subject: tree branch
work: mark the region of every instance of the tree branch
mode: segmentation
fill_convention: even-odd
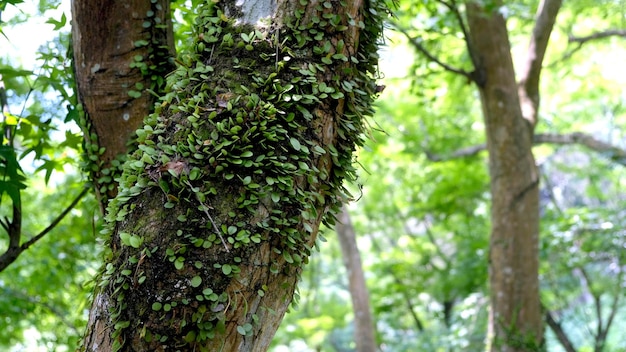
[[[8,265],[14,261],[21,252],[19,245],[21,238],[21,227],[22,223],[21,208],[21,202],[17,201],[19,202],[14,202],[12,206],[13,212],[12,218],[10,222],[6,218],[7,226],[7,231],[9,238],[9,243],[7,248],[5,252],[0,257],[0,272],[5,269]],[[19,192],[18,194],[18,201],[19,199]]]
[[[448,8],[453,14],[457,20],[461,29],[468,53],[472,61],[473,67],[478,67],[478,60],[476,50],[474,49],[469,36],[469,32],[467,27],[459,10],[457,5],[456,0],[450,0],[450,2],[442,0],[439,0],[439,2]]]
[[[568,40],[569,43],[576,44],[573,48],[568,50],[561,58],[554,61],[545,66],[547,67],[551,67],[570,58],[577,52],[582,49],[582,45],[590,41],[602,39],[613,36],[626,37],[626,30],[608,30],[601,32],[595,33],[588,36],[582,37],[576,37],[572,35],[569,35]]]
[[[613,162],[626,166],[626,149],[607,143],[596,138],[589,134],[581,132],[575,132],[567,134],[556,134],[550,133],[536,134],[533,141],[534,145],[545,144],[570,145],[576,144],[581,145],[589,149],[605,155]],[[446,161],[473,156],[487,149],[485,144],[480,144],[456,150],[449,154],[445,155],[434,154],[427,150],[425,152],[428,159],[432,161]]]
[[[546,321],[548,325],[552,330],[566,352],[576,352],[576,350],[573,345],[573,344],[565,332],[562,328],[559,322],[557,322],[550,311],[546,309]]]
[[[552,134],[548,133],[535,135],[534,144],[560,144],[562,145],[577,144],[584,146],[589,149],[605,155],[612,161],[626,166],[626,149],[624,149],[598,139],[589,134],[581,132],[575,132],[568,134]]]
[[[399,290],[398,293],[400,294],[406,305],[409,313],[416,327],[419,332],[424,332],[424,324],[420,318],[415,310],[415,306],[412,300],[410,295],[404,290]],[[401,287],[406,287],[406,285],[401,278],[397,275],[392,266],[387,267],[383,268],[384,272],[390,275],[396,284]],[[372,233],[368,233],[373,247],[379,254],[383,252],[378,240],[374,237]]]
[[[4,270],[9,265],[16,260],[19,255],[47,234],[62,221],[67,214],[72,210],[85,195],[89,192],[89,188],[84,188],[81,192],[64,211],[60,214],[43,230],[38,234],[27,241],[20,246],[19,243],[21,235],[21,223],[18,229],[14,229],[16,220],[15,208],[12,222],[10,224],[11,231],[9,231],[10,241],[9,247],[5,253],[0,256],[0,272]],[[19,210],[17,215],[21,222],[21,213]]]
[[[617,313],[620,297],[619,293],[613,296],[613,301],[611,305],[611,309],[604,328],[598,331],[598,336],[596,336],[596,351],[602,351],[606,343],[607,336],[616,314]]]
[[[32,245],[43,237],[48,233],[62,221],[63,219],[78,203],[89,191],[89,188],[85,187],[81,192],[64,211],[55,218],[48,227],[47,227],[40,233],[32,238],[28,241],[21,245],[21,251],[28,249]]]
[[[453,67],[443,62],[431,53],[423,46],[421,42],[421,38],[418,38],[410,36],[406,28],[404,28],[398,24],[392,22],[391,25],[393,27],[407,38],[409,42],[415,49],[426,57],[430,61],[434,62],[445,70],[453,73],[461,75],[468,78],[469,80],[474,81],[473,77],[471,73],[461,69]]]
[[[519,82],[519,92],[520,100],[523,116],[534,127],[537,122],[537,113],[539,106],[540,95],[539,94],[539,83],[542,66],[551,33],[555,23],[557,15],[562,5],[562,0],[542,0],[539,5],[537,12],[535,24],[530,40],[526,58],[522,66]]]
[[[424,151],[428,159],[435,162],[446,161],[474,156],[483,151],[487,149],[486,144],[481,144],[459,149],[447,155],[434,154],[427,150]]]
[[[587,36],[581,37],[576,37],[572,35],[569,35],[568,40],[569,43],[578,43],[583,44],[587,42],[592,40],[603,39],[609,37],[615,36],[622,37],[626,37],[626,30],[605,30],[607,31],[598,32]]]

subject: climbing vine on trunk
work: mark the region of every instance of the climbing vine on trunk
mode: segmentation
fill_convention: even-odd
[[[330,0],[321,2],[298,1],[256,2],[254,6],[236,6],[234,1],[206,4],[198,9],[193,52],[182,56],[178,68],[169,76],[166,92],[137,134],[138,148],[125,163],[118,194],[109,205],[105,234],[107,246],[106,263],[101,273],[85,343],[87,350],[109,344],[111,350],[149,351],[170,348],[201,351],[265,351],[293,296],[296,281],[313,248],[321,221],[332,224],[341,201],[346,197],[342,182],[354,176],[353,151],[362,143],[366,125],[364,119],[373,113],[371,104],[378,90],[376,84],[377,46],[386,12],[383,2],[350,2]]]

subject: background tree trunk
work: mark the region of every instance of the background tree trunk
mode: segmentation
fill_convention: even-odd
[[[490,242],[490,275],[493,340],[491,351],[537,351],[543,340],[543,325],[539,297],[538,268],[539,203],[538,194],[539,176],[532,153],[532,126],[522,115],[506,26],[506,22],[498,10],[489,12],[474,2],[468,4],[467,13],[471,46],[474,53],[476,81],[479,87],[484,119],[486,128],[492,201],[491,210],[492,230]]]
[[[364,275],[360,253],[357,244],[355,231],[351,221],[347,207],[343,205],[336,226],[336,231],[338,236],[344,263],[348,274],[349,286],[352,302],[354,314],[355,338],[357,352],[372,352],[377,350],[374,324],[370,308],[368,291]]]
[[[343,195],[342,181],[353,176],[352,154],[362,137],[364,116],[372,114],[371,103],[377,90],[373,77],[376,73],[377,45],[386,8],[380,2],[314,2],[258,0],[236,5],[234,1],[208,2],[198,9],[194,42],[195,53],[182,56],[181,64],[169,78],[167,91],[143,128],[136,131],[139,145],[124,166],[118,195],[112,200],[108,213],[106,262],[99,279],[84,345],[88,351],[159,351],[173,349],[195,351],[266,351],[292,297],[297,280],[315,242],[319,226],[330,210],[337,210]],[[99,86],[94,93],[120,88],[116,86]]]

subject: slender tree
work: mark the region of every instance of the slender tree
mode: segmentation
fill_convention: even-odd
[[[167,86],[142,128],[136,131],[137,148],[124,164],[117,195],[108,206],[105,263],[97,285],[83,348],[90,351],[155,351],[173,349],[195,351],[266,351],[293,295],[298,276],[313,247],[321,221],[330,223],[343,197],[342,180],[353,177],[352,152],[362,141],[364,118],[372,113],[371,103],[378,90],[375,82],[378,42],[386,9],[381,1],[257,1],[208,1],[197,8],[193,52],[181,54],[176,70],[168,76]],[[167,60],[169,44],[165,3],[154,0],[148,9],[125,1],[101,7],[94,1],[74,2],[76,66],[79,85],[83,101],[95,103],[117,93],[117,102],[101,107],[84,103],[90,129],[95,130],[98,143],[107,140],[104,135],[130,135],[131,126],[121,122],[139,117],[146,108],[133,112],[125,108],[134,103],[146,107],[141,100],[150,88],[158,93],[161,60]],[[113,37],[101,56],[87,55],[89,45],[97,45],[104,34]],[[125,84],[114,81],[128,72],[124,62],[142,72]],[[99,165],[114,159],[101,143],[94,161]],[[100,121],[92,117],[100,111],[115,107],[116,112]],[[120,66],[113,66],[107,59],[117,59],[122,56]],[[102,78],[92,91],[83,88]],[[107,23],[112,22],[105,30],[95,22]]]
[[[370,308],[369,295],[363,270],[361,258],[356,238],[356,233],[347,208],[344,204],[338,217],[338,221],[336,225],[336,230],[339,240],[343,260],[348,276],[349,289],[353,306],[355,331],[354,335],[357,352],[373,352],[378,349],[375,336],[375,325]]]

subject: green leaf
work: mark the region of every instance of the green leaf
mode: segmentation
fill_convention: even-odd
[[[45,22],[54,25],[54,31],[57,31],[64,27],[67,22],[67,18],[65,14],[66,13],[63,13],[60,20],[58,20],[58,21],[52,18],[50,18]]]
[[[184,262],[185,258],[181,257],[177,257],[177,258],[174,263],[175,267],[177,270],[181,270],[184,266]]]
[[[35,74],[31,71],[27,70],[21,70],[10,68],[0,68],[0,75],[5,79],[19,77],[30,76]]]
[[[131,234],[124,232],[120,232],[122,233],[119,233],[120,240],[122,243],[123,244],[127,246],[130,246],[130,240]]]
[[[143,237],[135,236],[137,235],[132,235],[131,237],[130,235],[129,242],[130,246],[134,248],[139,248],[143,243]]]
[[[292,146],[296,151],[300,151],[301,147],[301,145],[298,139],[291,137],[290,140],[290,142]]]
[[[232,271],[232,267],[230,265],[226,264],[224,264],[221,269],[224,274],[225,275],[229,275]]]
[[[246,331],[243,326],[237,326],[237,332],[241,335],[245,336],[246,335]]]
[[[202,282],[202,278],[199,276],[195,276],[191,279],[190,283],[192,287],[199,287]]]
[[[15,150],[9,146],[4,145],[0,147],[0,175],[5,176],[0,179],[0,197],[5,193],[10,197],[14,205],[19,207],[21,203],[20,191],[27,187],[25,183],[26,179],[16,157]]]
[[[129,96],[133,98],[140,98],[141,96],[141,92],[134,90],[129,90],[128,93]]]

